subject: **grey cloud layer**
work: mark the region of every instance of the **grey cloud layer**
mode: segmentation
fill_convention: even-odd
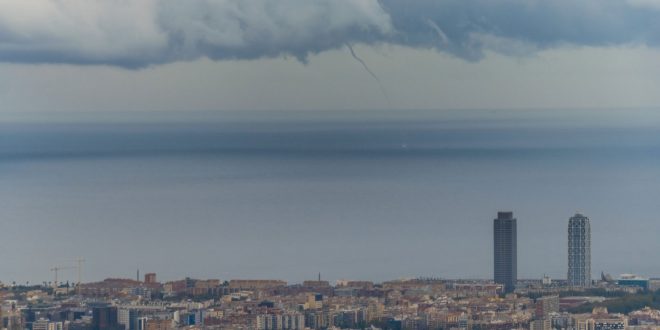
[[[484,50],[488,49],[505,54],[524,54],[534,50],[565,45],[594,46],[605,46],[631,44],[641,44],[654,47],[660,45],[660,1],[652,0],[583,0],[579,1],[567,0],[540,1],[528,0],[446,0],[442,1],[424,0],[414,1],[382,0],[381,5],[391,14],[392,24],[400,32],[393,42],[414,47],[431,47],[448,52],[468,60],[477,60],[483,57]]]
[[[660,4],[654,0],[523,1],[519,0],[289,0],[226,0],[222,1],[200,0],[183,1],[165,0],[130,1],[126,0],[52,0],[36,1],[8,0],[0,2],[0,61],[30,63],[108,64],[131,68],[206,57],[216,60],[293,56],[304,62],[308,55],[357,43],[369,44],[386,43],[415,47],[432,48],[469,60],[479,60],[487,49],[506,54],[526,54],[535,50],[569,44],[599,46],[630,44],[642,44],[654,47],[660,44]]]
[[[10,0],[0,2],[0,60],[14,62],[105,64],[133,67],[183,60],[190,60],[205,56],[214,59],[246,59],[291,55],[303,60],[308,54],[338,47],[347,42],[373,42],[384,39],[391,31],[391,22],[376,0],[353,1],[343,0],[280,0],[276,1],[258,0],[232,0],[218,1],[202,0],[180,1],[158,0],[123,1],[54,0],[34,1]]]

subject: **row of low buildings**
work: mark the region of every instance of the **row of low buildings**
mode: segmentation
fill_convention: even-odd
[[[375,283],[368,281],[339,281],[334,285],[320,279],[291,285],[281,280],[201,280],[188,278],[164,283],[157,282],[154,273],[144,280],[110,279],[93,283],[87,283],[65,295],[49,288],[33,287],[25,290],[6,287],[0,291],[2,327],[11,330],[130,330],[219,329],[355,329],[370,326],[383,329],[463,329],[467,330],[490,329],[563,329],[596,330],[635,328],[640,330],[660,325],[660,311],[645,309],[627,315],[613,314],[601,309],[585,314],[570,314],[566,310],[584,303],[600,301],[587,297],[559,297],[562,290],[575,290],[575,287],[554,284],[548,287],[544,282],[522,281],[528,287],[538,286],[541,291],[518,290],[517,294],[506,293],[505,285],[486,280],[446,280],[434,278],[418,278]]]

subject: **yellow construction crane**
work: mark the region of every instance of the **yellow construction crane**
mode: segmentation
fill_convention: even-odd
[[[77,294],[80,295],[80,289],[82,273],[82,265],[85,261],[85,259],[81,257],[79,257],[76,259],[77,265],[77,269],[78,275],[76,287]]]
[[[54,278],[53,287],[56,288],[58,287],[59,271],[63,270],[77,269],[77,277],[76,290],[79,295],[80,293],[80,287],[82,280],[82,266],[86,259],[79,257],[72,261],[76,263],[76,266],[55,266],[50,269],[50,271],[54,272]]]
[[[54,277],[53,288],[57,289],[58,285],[58,277],[59,271],[63,270],[74,269],[77,267],[69,266],[54,266],[49,270],[54,272]]]

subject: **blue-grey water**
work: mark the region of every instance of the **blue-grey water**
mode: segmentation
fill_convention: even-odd
[[[70,265],[77,256],[86,258],[84,280],[134,276],[137,267],[143,272],[154,271],[164,280],[187,276],[221,278],[280,278],[295,282],[321,275],[330,280],[342,278],[380,280],[411,276],[490,278],[492,271],[492,221],[498,210],[512,210],[518,219],[519,277],[540,278],[544,273],[559,279],[566,275],[566,229],[568,218],[578,210],[592,219],[594,276],[602,270],[615,274],[627,272],[660,277],[660,110],[615,110],[330,112],[172,113],[124,114],[6,114],[0,117],[0,281],[52,281],[51,266]],[[75,280],[75,270],[62,271],[63,278]]]

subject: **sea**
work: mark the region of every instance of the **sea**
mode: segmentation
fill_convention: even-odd
[[[660,276],[660,109],[644,109],[316,111],[272,111],[86,112],[0,113],[0,282],[52,281],[52,266],[74,266],[75,258],[84,257],[83,282],[111,277],[135,278],[137,270],[156,273],[162,282],[185,277],[229,279],[237,278],[282,279],[295,283],[320,276],[328,280],[349,279],[378,281],[422,276],[444,278],[492,278],[493,256],[492,222],[498,211],[513,211],[518,221],[518,278],[567,277],[567,223],[577,211],[589,217],[592,225],[592,269],[594,278],[602,271],[610,274],[633,273],[649,277]],[[60,279],[75,281],[76,270],[61,270]]]

